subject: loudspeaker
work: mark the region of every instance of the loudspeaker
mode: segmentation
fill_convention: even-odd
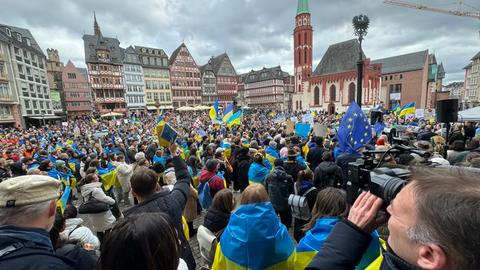
[[[383,115],[381,111],[371,111],[370,113],[371,121],[371,125],[374,125],[377,121],[377,119],[379,123],[382,123],[383,121]]]
[[[458,118],[458,99],[447,99],[445,100],[441,100],[437,101],[436,108],[436,118],[437,122],[445,123],[456,122],[457,122]]]

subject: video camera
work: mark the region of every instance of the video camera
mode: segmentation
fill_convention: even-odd
[[[383,199],[384,203],[384,207],[387,207],[395,197],[406,184],[412,173],[408,169],[380,167],[382,164],[383,158],[388,154],[393,154],[414,153],[428,159],[429,153],[403,145],[394,145],[391,149],[379,151],[367,151],[363,152],[363,156],[355,161],[348,164],[348,174],[349,180],[347,183],[347,202],[352,205],[363,190],[369,191],[373,194]],[[378,161],[375,160],[375,154],[383,154],[382,158]]]

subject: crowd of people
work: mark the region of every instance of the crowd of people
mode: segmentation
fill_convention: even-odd
[[[196,269],[200,266],[213,269],[480,269],[480,214],[480,123],[457,123],[447,132],[445,125],[426,120],[397,118],[392,114],[384,114],[382,126],[376,123],[369,140],[354,151],[346,151],[337,137],[343,118],[343,114],[311,113],[288,113],[253,111],[244,114],[241,123],[229,127],[212,121],[205,112],[162,112],[162,121],[174,127],[179,136],[168,145],[162,145],[154,131],[159,122],[158,115],[138,115],[138,119],[105,119],[85,118],[25,129],[0,128],[0,269]],[[351,204],[346,197],[352,178],[349,165],[370,151],[378,167],[407,168],[411,171],[408,182],[390,203],[364,190]],[[307,136],[297,134],[288,122],[302,122],[307,114],[312,124],[320,124],[327,129],[320,135],[313,127]],[[196,259],[188,240],[198,238],[202,260]],[[197,229],[194,224],[200,215],[203,221]]]

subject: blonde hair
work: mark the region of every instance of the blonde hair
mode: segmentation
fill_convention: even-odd
[[[265,188],[262,184],[251,184],[242,192],[242,196],[240,202],[241,205],[253,203],[259,203],[266,202],[270,200],[269,196]]]

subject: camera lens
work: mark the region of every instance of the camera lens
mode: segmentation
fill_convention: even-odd
[[[406,185],[406,181],[396,177],[392,177],[390,178],[384,182],[382,196],[383,199],[385,204],[389,205],[391,202],[405,185]]]

